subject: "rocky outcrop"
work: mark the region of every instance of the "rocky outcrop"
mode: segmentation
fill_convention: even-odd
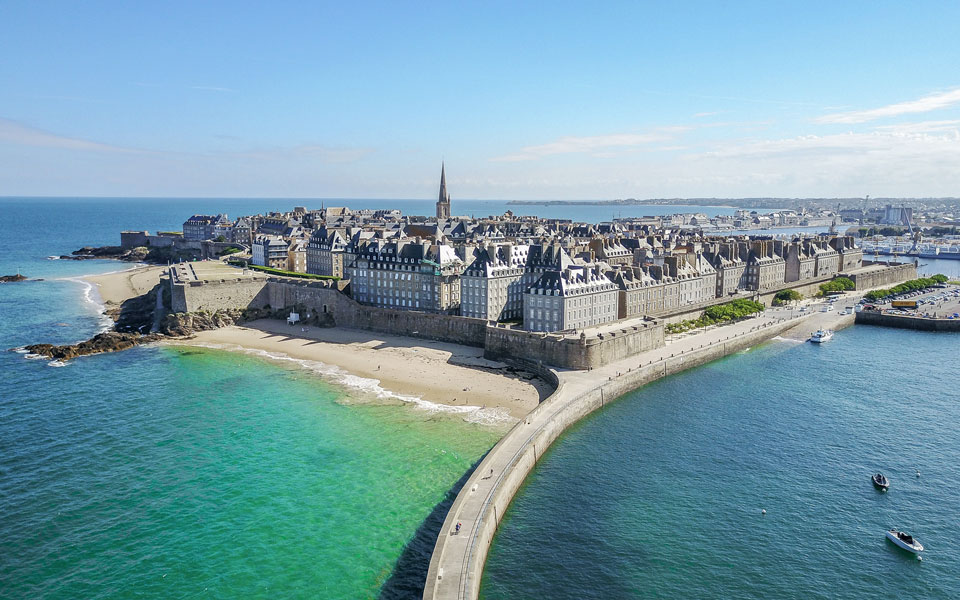
[[[200,251],[193,249],[182,249],[178,250],[168,247],[144,247],[126,248],[119,246],[103,246],[101,247],[84,247],[75,251],[70,255],[61,255],[60,259],[75,260],[102,259],[112,259],[130,262],[148,263],[164,265],[173,262],[188,261],[200,258]]]
[[[196,332],[210,330],[239,324],[247,320],[252,320],[247,316],[248,311],[237,309],[223,309],[215,312],[173,313],[167,315],[161,322],[160,331],[166,335],[179,337],[190,336]]]
[[[77,344],[57,346],[49,344],[37,344],[24,347],[30,353],[44,356],[57,360],[68,360],[80,356],[108,352],[114,352],[128,349],[139,344],[157,341],[163,338],[163,335],[154,334],[142,335],[135,333],[104,332],[95,336],[89,340]]]
[[[127,300],[119,305],[108,305],[106,313],[116,321],[115,331],[125,333],[138,333],[145,334],[151,332],[154,322],[154,317],[157,304],[157,294],[161,293],[164,284],[158,284],[145,294]]]
[[[0,282],[4,283],[13,282],[18,282],[23,281],[27,279],[27,277],[18,273],[19,274],[13,275],[8,275],[0,276]]]

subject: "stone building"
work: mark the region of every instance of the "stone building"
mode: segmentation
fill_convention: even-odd
[[[250,245],[252,242],[251,236],[252,232],[252,228],[250,220],[245,217],[240,217],[234,224],[231,232],[230,239],[232,242],[246,245]]]
[[[808,254],[806,245],[799,241],[793,241],[785,244],[781,243],[783,256],[785,261],[785,283],[788,283],[813,279],[816,273],[816,259],[812,256]]]
[[[594,238],[589,241],[589,248],[592,253],[595,261],[607,263],[612,266],[622,265],[623,266],[631,266],[634,261],[634,256],[633,252],[622,244],[619,238]]]
[[[775,253],[773,240],[769,239],[751,240],[749,247],[747,266],[747,286],[749,290],[762,292],[782,286],[785,278],[785,262],[783,258]],[[746,253],[747,242],[743,242],[742,250]]]
[[[559,331],[581,329],[615,321],[618,313],[618,287],[606,277],[600,265],[570,265],[559,271],[548,271],[543,273],[524,295],[524,329],[531,331]]]
[[[226,214],[220,214],[215,216],[198,214],[192,216],[183,223],[183,237],[185,240],[202,241],[216,238],[215,231],[218,225],[222,225],[229,222]]]
[[[461,316],[495,320],[523,319],[523,294],[535,280],[537,276],[527,271],[529,246],[509,244],[491,244],[479,247],[473,252],[474,258],[461,277]]]
[[[292,272],[301,273],[306,273],[306,241],[301,239],[294,239],[289,244],[287,254],[287,265],[285,269]]]
[[[283,270],[287,270],[288,260],[288,252],[289,244],[280,237],[267,235],[258,235],[254,240],[251,249],[251,261],[253,265],[264,266]]]
[[[355,258],[352,264],[344,269],[351,282],[351,295],[359,302],[375,306],[451,314],[459,313],[460,306],[460,276],[465,265],[449,245],[413,240],[394,240],[370,239],[355,250]]]
[[[856,246],[854,237],[850,236],[838,236],[830,239],[829,243],[838,253],[840,257],[839,262],[839,268],[841,272],[848,272],[862,267],[863,257],[863,253],[862,249]]]
[[[740,255],[740,247],[736,242],[725,240],[724,241],[708,244],[704,247],[704,255],[714,268],[717,274],[716,287],[716,296],[720,298],[734,295],[740,291],[748,288],[747,282],[746,263]]]
[[[840,254],[824,240],[816,239],[807,242],[808,253],[814,256],[815,262],[815,270],[817,278],[833,277],[839,272],[840,262]]]
[[[306,250],[306,272],[319,275],[339,277],[344,277],[344,259],[347,240],[338,229],[319,228],[311,235]]]

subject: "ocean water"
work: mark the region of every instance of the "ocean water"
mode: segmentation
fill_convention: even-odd
[[[960,380],[956,360],[960,336],[857,326],[840,331],[824,346],[778,340],[647,386],[592,414],[561,437],[539,463],[505,515],[488,558],[480,596],[486,600],[529,598],[806,598],[845,599],[881,597],[943,599],[960,597],[960,494]],[[926,546],[922,563],[886,540],[883,533],[891,527],[909,531]],[[880,470],[892,481],[888,493],[876,492],[869,477]]]
[[[432,411],[362,392],[373,381],[352,381],[349,389],[317,374],[321,367],[221,350],[155,346],[73,360],[62,367],[6,350],[35,342],[67,343],[85,339],[106,326],[94,293],[77,276],[129,268],[119,262],[46,260],[85,245],[117,244],[121,228],[173,229],[194,210],[187,202],[122,201],[0,200],[0,275],[20,271],[36,280],[0,286],[0,598],[398,598],[416,598],[432,544],[422,532],[438,519],[436,505],[503,433],[503,427],[465,422],[463,415]],[[199,210],[280,209],[255,202],[226,203]]]

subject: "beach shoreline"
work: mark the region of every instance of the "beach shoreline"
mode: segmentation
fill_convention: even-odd
[[[101,304],[106,308],[118,306],[127,300],[147,293],[160,282],[160,278],[167,268],[162,266],[140,265],[128,269],[96,275],[85,275],[77,278],[92,285]]]
[[[459,345],[351,329],[292,326],[278,320],[262,319],[242,325],[199,332],[190,338],[166,341],[165,345],[202,347],[238,351],[270,358],[318,363],[331,368],[317,369],[334,383],[373,394],[381,398],[391,398],[433,409],[443,405],[445,411],[470,415],[469,420],[485,422],[520,420],[554,391],[550,385],[528,372],[514,370],[505,364],[483,359],[482,349]]]

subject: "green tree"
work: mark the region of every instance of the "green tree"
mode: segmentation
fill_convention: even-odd
[[[777,293],[774,298],[772,304],[776,306],[781,306],[789,303],[798,301],[803,298],[802,294],[792,289],[784,290]]]

